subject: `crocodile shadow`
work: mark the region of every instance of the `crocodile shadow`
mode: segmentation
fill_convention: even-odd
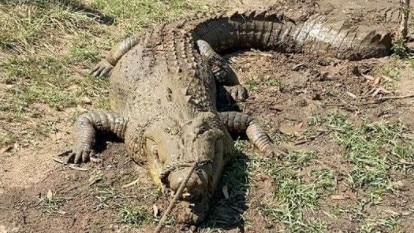
[[[235,156],[225,168],[222,177],[221,181],[214,194],[211,201],[211,207],[207,219],[208,220],[199,227],[202,229],[206,228],[215,229],[220,229],[225,230],[238,229],[238,232],[245,232],[243,214],[249,208],[246,204],[246,198],[248,190],[249,181],[250,179],[248,173],[248,164],[250,160],[246,154],[238,150],[237,149]]]

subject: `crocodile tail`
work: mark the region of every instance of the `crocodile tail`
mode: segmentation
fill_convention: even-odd
[[[299,21],[295,21],[278,13],[270,13],[266,11],[258,12],[253,12],[235,13],[227,15],[219,15],[204,21],[195,29],[195,34],[197,38],[207,41],[215,51],[221,52],[245,48],[252,48],[268,50],[275,50],[281,52],[297,52],[320,55],[328,55],[343,59],[355,60],[374,57],[382,57],[390,54],[392,43],[392,38],[391,33],[378,30],[372,27],[368,27],[349,25],[345,21],[333,22],[327,16],[321,15],[314,15],[305,20]]]

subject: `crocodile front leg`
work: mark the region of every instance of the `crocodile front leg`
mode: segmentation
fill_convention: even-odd
[[[279,157],[285,155],[286,153],[279,149],[275,146],[270,138],[252,117],[245,113],[229,111],[230,112],[220,112],[219,116],[221,120],[231,133],[246,133],[248,138],[258,150],[266,155],[271,155]]]
[[[123,40],[113,47],[109,53],[107,54],[106,58],[102,59],[91,71],[91,74],[96,77],[104,77],[108,76],[111,71],[123,55],[140,42],[141,37],[137,35],[133,35]]]
[[[76,139],[73,149],[70,150],[64,153],[68,154],[67,163],[73,163],[78,164],[83,162],[87,162],[91,160],[95,154],[94,148],[97,133],[111,133],[121,139],[124,139],[125,131],[127,127],[128,120],[116,113],[110,112],[95,111],[83,114],[79,117],[75,123],[74,127],[74,131]]]
[[[234,100],[239,101],[244,101],[248,98],[248,94],[246,88],[241,85],[238,80],[236,75],[227,62],[223,57],[216,53],[209,43],[203,40],[197,40],[197,44],[200,54],[206,58],[212,69],[212,71],[218,83],[224,86],[224,87]]]

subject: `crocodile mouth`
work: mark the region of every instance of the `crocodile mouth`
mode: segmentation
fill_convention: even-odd
[[[200,162],[196,162],[192,161],[183,163],[175,164],[166,168],[161,174],[160,178],[163,185],[164,194],[179,201],[175,205],[179,206],[180,212],[178,219],[178,222],[189,224],[197,224],[203,221],[209,208],[209,203],[212,190],[211,184],[212,186],[212,160],[205,160]]]
[[[197,198],[207,194],[210,194],[211,190],[212,178],[212,171],[213,169],[211,160],[205,160],[201,162],[195,162],[193,161],[180,163],[169,166],[161,172],[160,179],[163,186],[164,190],[173,195],[179,191],[180,199],[187,200],[192,200],[197,201]],[[181,185],[183,185],[182,190],[179,190]],[[184,184],[181,182],[185,182]]]

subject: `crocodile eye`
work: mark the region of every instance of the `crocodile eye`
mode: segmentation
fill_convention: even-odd
[[[197,132],[197,134],[202,134],[209,130],[210,128],[207,124],[203,124],[196,130]]]

